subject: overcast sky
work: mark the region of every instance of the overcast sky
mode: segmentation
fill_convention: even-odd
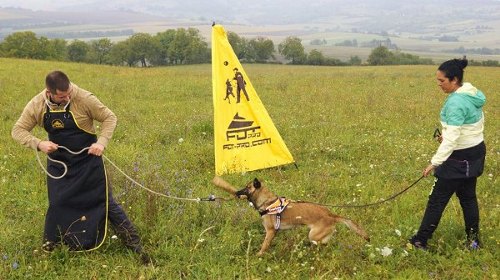
[[[109,3],[113,3],[114,5],[127,6],[127,4],[136,5],[152,2],[156,4],[163,4],[168,5],[169,2],[174,2],[178,3],[178,0],[165,0],[161,1],[155,0],[109,0],[105,1],[87,0],[0,0],[0,7],[16,7],[37,10],[52,10],[76,5],[81,6],[88,4],[99,2],[104,5],[109,5]],[[335,0],[314,0],[309,3],[335,2]],[[370,0],[374,2],[396,3],[393,0]],[[260,2],[265,4],[273,1],[271,0],[247,0],[254,2]],[[200,0],[184,0],[183,3],[191,3],[192,6]],[[227,5],[235,5],[239,1],[222,1],[227,3]],[[473,3],[478,0],[465,0],[465,2]],[[453,5],[455,1],[449,1],[450,5]],[[464,2],[464,0],[459,0],[459,2]],[[208,1],[206,0],[201,0],[203,2]],[[499,2],[500,0],[494,0]]]
[[[0,7],[16,7],[35,10],[53,10],[53,6],[58,8],[67,4],[72,4],[81,3],[92,2],[92,0],[89,1],[85,0],[0,0]]]

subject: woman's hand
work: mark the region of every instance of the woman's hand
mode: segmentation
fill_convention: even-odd
[[[423,176],[426,177],[436,168],[434,165],[431,164],[429,165],[425,168],[423,172]]]

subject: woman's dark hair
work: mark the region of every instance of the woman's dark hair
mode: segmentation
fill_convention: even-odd
[[[47,89],[49,89],[52,94],[56,94],[56,90],[64,91],[68,90],[70,83],[69,79],[67,75],[61,71],[53,71],[48,74],[45,81]]]
[[[462,84],[464,70],[467,66],[468,65],[468,61],[465,56],[461,59],[454,59],[443,62],[439,67],[438,70],[442,72],[445,76],[447,79],[452,80],[456,77],[459,84]]]

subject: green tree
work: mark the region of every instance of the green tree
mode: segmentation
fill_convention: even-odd
[[[159,32],[155,37],[159,44],[160,48],[158,55],[156,58],[155,64],[158,65],[164,65],[170,63],[169,60],[169,48],[172,43],[174,40],[176,35],[176,31],[174,29],[170,29],[163,32]]]
[[[348,64],[353,65],[361,65],[362,63],[362,61],[360,57],[358,56],[351,56],[349,60]]]
[[[110,39],[106,38],[101,38],[103,39],[94,40],[90,41],[90,59],[92,63],[103,64],[109,64],[110,62],[110,53],[113,46],[113,44]]]
[[[244,40],[237,33],[229,31],[228,33],[227,31],[227,37],[230,44],[232,48],[238,59],[242,59],[245,58],[245,51]]]
[[[189,45],[189,39],[188,35],[187,30],[183,28],[178,28],[176,32],[174,39],[169,46],[168,52],[169,54],[169,59],[172,64],[183,64],[185,60],[186,56],[187,49]]]
[[[132,67],[136,61],[136,60],[129,46],[129,42],[130,41],[126,40],[125,41],[121,41],[113,45],[113,46],[110,52],[110,62],[115,65],[120,65],[120,66],[125,64],[130,67]]]
[[[308,64],[313,65],[324,65],[325,59],[325,58],[322,52],[315,49],[311,50],[307,58]]]
[[[68,58],[70,61],[77,62],[86,62],[88,53],[89,53],[90,47],[86,42],[79,40],[73,40],[68,46]]]
[[[306,56],[304,48],[301,42],[301,38],[291,36],[286,38],[283,42],[278,45],[278,49],[279,53],[283,55],[286,59],[291,60],[291,64],[302,64],[306,61]]]
[[[272,40],[261,37],[259,37],[255,39],[251,39],[249,42],[250,47],[252,48],[255,54],[255,60],[258,62],[264,62],[272,58],[272,59],[276,58],[274,56],[275,49],[274,44]]]
[[[160,51],[160,46],[158,41],[153,38],[150,34],[144,33],[136,33],[127,39],[131,54],[131,58],[133,58],[134,62],[140,62],[142,67],[148,66],[148,61],[151,62],[157,56]]]
[[[210,56],[208,46],[206,42],[205,42],[197,29],[193,28],[183,29],[185,28],[180,28],[176,30],[174,39],[171,42],[168,49],[168,56],[170,63],[175,64],[189,64],[206,62],[210,60]]]
[[[205,42],[198,29],[193,28],[189,28],[187,31],[189,44],[185,55],[185,63],[187,64],[202,63],[209,62],[211,58],[210,59],[210,54],[207,42]]]
[[[48,41],[48,47],[47,45],[49,56],[46,58],[50,60],[60,61],[64,61],[68,59],[68,53],[67,44],[66,40],[56,38],[58,39],[53,39]]]
[[[2,43],[1,46],[3,54],[7,57],[25,58],[32,59],[43,59],[42,55],[39,41],[34,32],[30,31],[26,31],[22,32],[16,32],[7,36]]]
[[[36,51],[36,54],[34,58],[39,59],[49,59],[51,56],[52,55],[50,47],[51,47],[50,40],[47,38],[42,36],[42,37],[39,38],[37,43],[38,47]]]
[[[383,46],[380,46],[374,49],[373,49],[368,58],[367,62],[371,65],[390,65],[395,63],[395,57],[393,53],[389,51],[387,47]]]
[[[497,67],[499,66],[499,62],[495,60],[485,60],[487,61],[482,61],[481,65],[484,66],[493,67]]]
[[[236,33],[232,32],[228,32],[228,40],[233,49],[234,52],[240,61],[253,61],[255,60],[257,56],[254,48],[250,46],[250,44],[249,40],[243,37],[238,36]]]

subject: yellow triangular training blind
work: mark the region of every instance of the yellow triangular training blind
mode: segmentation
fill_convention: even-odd
[[[256,170],[285,164],[294,163],[293,158],[273,123],[233,50],[228,40],[227,35],[223,27],[215,24],[212,29],[212,74],[214,117],[215,167],[216,175]]]

